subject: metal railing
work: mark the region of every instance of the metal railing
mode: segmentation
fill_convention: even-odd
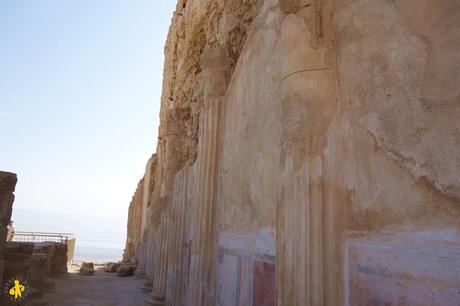
[[[62,243],[67,245],[67,262],[70,263],[73,261],[76,239],[75,235],[70,233],[59,233],[39,232],[35,232],[15,231],[12,238],[12,241],[17,242],[30,242],[34,243],[47,242]]]
[[[66,243],[69,239],[75,239],[74,234],[66,233],[58,233],[36,232],[23,232],[15,231],[13,237],[13,241],[20,242],[51,242]]]

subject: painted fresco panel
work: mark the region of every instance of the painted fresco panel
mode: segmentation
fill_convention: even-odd
[[[237,305],[238,274],[238,257],[236,256],[226,254],[222,254],[219,259],[218,271],[217,292],[217,306],[233,306]]]
[[[275,264],[256,260],[254,262],[253,287],[253,306],[276,306],[276,289],[275,287],[276,281]]]
[[[347,305],[453,305],[460,305],[460,245],[456,243],[441,243],[435,239],[424,239],[413,235],[411,240],[392,239],[372,240],[357,239],[348,241],[346,248],[346,262],[345,292],[347,296]]]

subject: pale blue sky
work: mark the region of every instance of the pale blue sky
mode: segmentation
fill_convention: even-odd
[[[17,173],[19,180],[16,191],[15,208],[78,214],[120,216],[125,215],[134,190],[143,173],[146,162],[156,147],[162,79],[164,43],[176,1],[135,0],[0,0],[0,169]]]

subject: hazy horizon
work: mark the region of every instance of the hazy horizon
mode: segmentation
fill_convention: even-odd
[[[95,216],[52,213],[33,210],[13,209],[13,214],[12,219],[14,222],[15,231],[50,232],[71,233],[75,235],[76,239],[76,243],[75,254],[73,260],[79,262],[83,261],[106,262],[121,260],[125,244],[126,232],[126,225],[127,221],[125,216]]]
[[[119,219],[113,227],[122,229],[124,238],[129,203],[143,173],[146,162],[155,151],[158,129],[165,40],[176,1],[161,2],[144,0],[127,1],[117,0],[78,0],[56,1],[50,0],[30,1],[0,1],[0,129],[3,137],[0,152],[0,170],[18,174],[13,213],[17,230],[32,230],[46,225],[35,216],[31,218],[25,216],[31,211],[64,216],[93,216],[92,222],[103,222],[98,226],[106,226],[104,217]],[[66,224],[54,219],[45,231],[65,232]],[[86,232],[85,223],[74,222],[75,232]]]

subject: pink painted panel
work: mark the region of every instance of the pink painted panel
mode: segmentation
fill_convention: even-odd
[[[437,239],[429,233],[417,234],[396,235],[392,237],[388,235],[368,240],[364,239],[351,239],[346,242],[346,259],[345,292],[347,300],[347,305],[359,306],[386,305],[425,305],[429,306],[442,305],[449,305],[456,306],[460,305],[460,245],[456,240],[460,237],[455,237],[449,241],[444,241]],[[451,231],[445,235],[452,235]]]
[[[238,257],[226,254],[225,254],[220,257],[218,266],[217,293],[217,306],[235,306],[237,301],[238,271]]]
[[[253,306],[276,306],[276,287],[275,289],[276,279],[275,264],[256,260],[254,262],[253,287]]]

